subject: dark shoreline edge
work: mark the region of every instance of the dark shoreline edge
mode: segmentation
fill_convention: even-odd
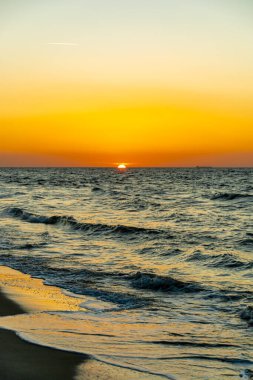
[[[3,329],[0,329],[0,378],[7,380],[74,380],[78,365],[90,359],[88,355],[72,353],[67,351],[63,351],[52,348],[49,348],[25,341],[18,337],[15,332]],[[0,317],[27,313],[20,306],[8,298],[0,291]]]

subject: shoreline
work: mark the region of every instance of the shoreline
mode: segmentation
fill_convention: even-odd
[[[35,342],[24,339],[18,335],[17,330],[8,327],[8,322],[5,329],[6,320],[21,316],[31,315],[46,311],[54,310],[63,311],[67,309],[74,311],[84,311],[80,306],[80,298],[73,298],[63,293],[61,289],[52,285],[45,285],[42,279],[34,278],[8,266],[0,265],[0,327],[2,317],[5,321],[0,328],[0,379],[9,380],[113,380],[152,380],[161,378],[161,376],[148,373],[139,370],[101,361],[85,353],[80,353],[48,346]]]
[[[57,380],[74,380],[77,373],[77,367],[89,359],[88,355],[80,354],[76,354],[51,348],[44,347],[36,344],[25,341],[18,337],[15,332],[0,328],[0,339],[1,343],[0,350],[0,376],[6,380],[48,380],[52,379]],[[27,313],[22,307],[6,297],[4,293],[0,289],[0,317],[7,316],[12,316]]]

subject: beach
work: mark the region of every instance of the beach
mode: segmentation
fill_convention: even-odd
[[[63,379],[70,380],[74,379],[76,373],[76,369],[78,365],[86,360],[85,355],[80,355],[44,347],[27,342],[19,338],[14,332],[1,329],[0,332],[0,339],[1,343],[0,348],[0,378],[7,380],[44,380],[48,379],[61,380]],[[21,314],[25,312],[22,307],[10,300],[1,291],[0,296],[0,316],[7,316]]]
[[[0,1],[1,86],[0,94],[0,380],[224,380],[253,379],[253,65],[253,0],[168,0],[146,1],[84,0]]]
[[[91,380],[95,379],[108,380],[112,380],[117,379],[121,380],[128,379],[133,380],[137,379],[146,380],[156,379],[157,376],[123,368],[98,361],[86,354],[66,351],[45,346],[43,340],[41,345],[31,342],[27,339],[22,339],[15,333],[21,331],[27,318],[35,321],[37,316],[45,326],[50,326],[50,320],[48,316],[48,312],[52,312],[63,311],[64,309],[75,310],[80,310],[79,305],[80,299],[63,294],[61,290],[57,287],[44,285],[42,280],[33,278],[20,272],[0,265],[0,379],[9,380]]]

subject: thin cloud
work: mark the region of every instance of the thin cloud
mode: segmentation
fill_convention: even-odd
[[[54,45],[69,46],[76,46],[80,45],[78,43],[66,42],[49,42],[48,45]]]

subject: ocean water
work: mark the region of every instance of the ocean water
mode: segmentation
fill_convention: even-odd
[[[217,380],[239,378],[240,370],[253,368],[253,320],[249,317],[253,296],[253,169],[225,169],[203,168],[181,169],[130,169],[119,173],[116,169],[51,168],[47,169],[0,169],[0,263],[36,277],[44,279],[46,284],[53,284],[79,297],[84,311],[50,312],[51,326],[43,326],[38,315],[34,317],[30,328],[26,325],[26,333],[37,342],[93,355],[100,360],[120,366],[137,369],[155,376],[189,380],[208,379]]]

